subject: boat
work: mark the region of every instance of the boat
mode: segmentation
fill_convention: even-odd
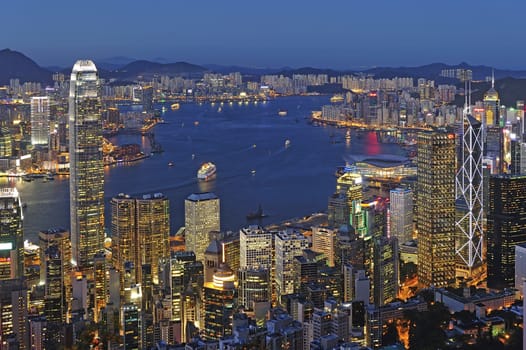
[[[261,204],[260,204],[257,211],[248,213],[246,216],[247,220],[250,220],[259,219],[269,216],[263,212]]]
[[[339,94],[337,94],[333,95],[330,99],[330,102],[333,103],[339,103],[344,101],[344,99],[343,95]]]
[[[178,110],[180,108],[180,104],[179,103],[175,103],[171,105],[171,109],[174,110]]]
[[[222,110],[222,109],[220,106],[217,111],[217,112],[221,112]]]
[[[278,115],[281,116],[286,116],[288,112],[286,112],[288,111],[284,109],[280,109],[278,112]]]
[[[256,170],[252,169],[251,172],[252,175],[255,175],[256,174]]]
[[[45,180],[52,181],[54,180],[54,175],[49,173],[49,174],[46,175]]]
[[[285,147],[289,147],[291,143],[291,141],[287,139],[285,142]]]
[[[32,181],[32,178],[28,175],[23,175],[22,178],[23,181],[30,182]]]
[[[345,138],[348,142],[349,141],[351,140],[351,132],[349,128],[346,133]]]
[[[170,167],[174,166],[174,162],[169,162],[168,165]]]
[[[216,165],[210,162],[207,162],[202,164],[197,173],[197,178],[200,180],[208,181],[214,177],[216,173]]]

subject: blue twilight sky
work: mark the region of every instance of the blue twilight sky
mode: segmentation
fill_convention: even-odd
[[[98,60],[121,56],[143,59],[163,59],[170,62],[183,61],[200,64],[211,63],[257,67],[310,66],[343,69],[352,69],[376,66],[408,66],[439,62],[454,64],[465,61],[471,64],[483,64],[503,68],[526,68],[526,54],[524,20],[526,12],[526,0],[443,0],[439,1],[405,0],[324,0],[313,1],[273,0],[256,1],[224,0],[142,0],[50,0],[6,0],[1,3],[0,48],[8,48],[22,52],[42,65],[70,65],[78,58],[90,58]]]

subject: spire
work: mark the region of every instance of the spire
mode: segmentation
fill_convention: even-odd
[[[494,81],[495,83],[494,74],[494,68],[492,68],[492,89],[494,89]]]

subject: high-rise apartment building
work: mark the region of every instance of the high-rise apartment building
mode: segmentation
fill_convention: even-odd
[[[49,138],[50,132],[50,99],[46,96],[41,97],[32,97],[30,102],[31,110],[31,145],[48,145]]]
[[[455,145],[455,135],[442,129],[420,132],[417,139],[418,154],[417,167],[417,196],[418,262],[418,273],[419,283],[425,287],[432,285],[436,287],[444,287],[454,282],[455,276],[455,251],[454,243],[455,221],[455,174],[456,170]]]
[[[99,82],[97,69],[94,63],[88,60],[79,60],[75,64],[71,73],[69,103],[69,139],[70,161],[70,213],[72,250],[74,263],[82,269],[87,268],[92,265],[94,255],[103,247],[104,235],[104,178],[102,146],[103,142],[102,131],[100,82]]]
[[[23,215],[21,202],[18,191],[14,188],[2,188],[0,191],[0,280],[18,278],[24,277],[24,257],[23,234]]]
[[[397,188],[390,191],[390,232],[391,236],[397,237],[399,242],[403,243],[412,239],[413,233],[413,193],[411,189],[407,188]]]
[[[218,197],[214,194],[209,192],[192,194],[185,199],[185,232],[186,250],[194,252],[198,261],[204,261],[204,253],[210,242],[209,235],[211,231],[220,231],[220,202]]]
[[[526,243],[526,175],[498,175],[490,177],[490,198],[489,211],[487,217],[487,249],[488,287],[493,288],[499,288],[512,287],[516,284],[514,280],[515,274],[515,246]]]

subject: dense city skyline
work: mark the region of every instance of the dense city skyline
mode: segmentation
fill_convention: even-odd
[[[363,69],[375,66],[414,66],[433,62],[483,64],[501,68],[520,69],[525,67],[521,57],[521,32],[516,30],[526,5],[509,1],[500,2],[480,1],[476,3],[449,1],[424,5],[414,0],[403,2],[353,2],[339,1],[328,6],[310,0],[301,4],[268,1],[251,10],[241,1],[195,3],[137,2],[127,3],[125,9],[120,3],[93,1],[82,9],[82,18],[97,18],[98,26],[78,26],[78,5],[60,0],[51,5],[36,1],[3,3],[3,13],[10,13],[4,20],[4,26],[13,30],[2,39],[5,47],[27,53],[43,66],[57,65],[70,67],[77,58],[88,58],[101,61],[120,56],[169,62],[184,61],[201,64],[239,65],[253,67],[313,66],[340,69]],[[483,50],[489,43],[498,43],[498,50]]]

